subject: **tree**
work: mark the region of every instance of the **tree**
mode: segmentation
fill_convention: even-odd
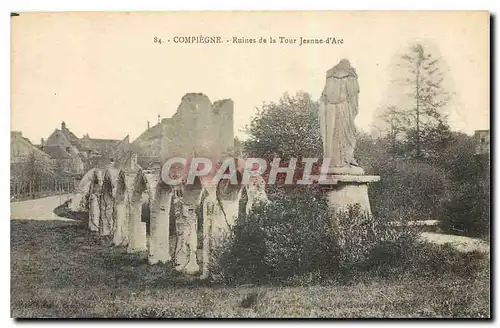
[[[381,114],[383,121],[391,126],[391,132],[390,137],[395,139],[394,133],[404,132],[403,142],[404,146],[404,153],[409,157],[419,159],[433,157],[439,153],[439,149],[450,137],[450,130],[447,122],[447,117],[443,111],[450,98],[451,94],[444,89],[442,85],[445,77],[440,60],[426,50],[423,44],[418,43],[410,47],[409,51],[401,56],[395,69],[398,81],[407,92],[400,90],[392,93],[401,94],[398,99],[406,103],[402,106],[388,106],[385,112]]]
[[[408,115],[403,111],[395,106],[389,106],[376,118],[384,123],[382,125],[377,127],[388,140],[390,144],[389,151],[393,159],[401,152],[401,139],[404,135],[405,129],[410,125],[410,121]]]
[[[256,157],[265,157],[266,155],[273,154],[279,157],[283,160],[287,160],[293,157],[320,157],[322,153],[322,143],[320,133],[318,114],[319,104],[311,99],[310,95],[304,92],[299,92],[293,97],[285,93],[278,102],[264,103],[257,113],[251,120],[250,124],[245,128],[245,132],[249,135],[249,139],[245,141],[244,150],[247,156]]]
[[[35,191],[36,190],[40,191],[44,182],[49,181],[53,174],[53,169],[50,163],[42,158],[34,152],[31,152],[26,158],[22,166],[23,179],[28,189],[30,196],[33,196]]]
[[[55,187],[56,191],[60,192],[61,188],[61,187],[64,183],[65,179],[67,176],[67,169],[66,164],[64,159],[57,159],[55,162],[54,169],[54,173]]]
[[[303,175],[304,165],[303,158],[322,158],[322,143],[318,116],[319,108],[319,103],[312,100],[310,95],[304,92],[299,92],[294,96],[285,93],[278,102],[263,103],[245,130],[249,137],[244,143],[244,152],[247,157],[253,157],[262,158],[267,161],[267,169],[262,175],[265,180],[269,177],[270,163],[276,158],[280,158],[280,166],[288,166],[291,158],[297,159],[293,181],[301,179]],[[266,192],[271,200],[279,199],[291,193],[302,194],[307,187],[294,184],[291,188],[284,183],[286,175],[278,174],[275,184],[266,184]],[[313,173],[317,172],[320,160],[312,167]]]
[[[243,152],[243,141],[241,141],[238,137],[234,137],[234,146],[224,152],[224,156],[225,155],[229,157],[233,157],[240,158],[244,157]]]
[[[419,130],[412,129],[408,131],[405,145],[403,146],[407,153],[411,154],[413,149],[418,149],[420,155],[415,157],[419,159],[425,158],[427,161],[442,162],[442,153],[452,138],[452,133],[449,127],[446,123],[440,121],[434,126],[428,126],[424,129]]]

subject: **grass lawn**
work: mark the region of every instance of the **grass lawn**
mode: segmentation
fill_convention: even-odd
[[[370,317],[490,317],[489,292],[489,262],[485,260],[481,270],[473,277],[463,277],[451,274],[434,279],[405,276],[395,277],[390,280],[377,279],[357,282],[349,285],[339,284],[291,287],[277,286],[230,286],[210,285],[178,274],[168,265],[146,265],[146,253],[127,255],[122,247],[109,247],[106,241],[91,234],[83,222],[43,221],[11,221],[11,316],[19,318],[42,317],[157,317],[302,317],[355,318]],[[259,295],[254,302],[246,302],[249,295]]]

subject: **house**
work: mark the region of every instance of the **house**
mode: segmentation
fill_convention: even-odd
[[[85,159],[80,151],[81,146],[77,137],[67,129],[65,123],[63,122],[60,129],[55,129],[54,131],[47,139],[44,143],[40,145],[40,149],[51,157],[55,162],[56,169],[60,172],[70,173],[83,174],[85,169]]]
[[[490,130],[476,130],[474,136],[476,145],[476,149],[475,151],[476,155],[489,155],[490,151]]]
[[[10,177],[11,195],[15,196],[19,194],[28,192],[32,193],[36,188],[41,189],[47,186],[48,182],[53,176],[52,172],[54,163],[53,159],[47,154],[31,143],[31,141],[23,136],[21,132],[17,131],[11,131],[11,152],[10,156],[11,168]]]
[[[104,167],[112,163],[119,163],[123,161],[123,157],[130,151],[130,143],[128,134],[123,140],[109,139],[104,139],[90,138],[88,134],[85,134],[81,140],[82,147],[81,150],[87,159],[89,164],[89,168]]]
[[[23,137],[22,132],[18,131],[11,131],[11,165],[16,165],[25,163],[29,156],[34,155],[38,158],[37,159],[51,165],[53,161],[51,157],[46,153],[42,151],[37,147],[31,143],[31,141],[27,138]]]
[[[68,129],[65,122],[63,121],[60,129],[56,129],[39,148],[41,149],[56,161],[58,167],[64,171],[78,174],[82,174],[92,168],[99,167],[104,167],[114,162],[124,156],[129,150],[130,144],[128,135],[123,140],[91,138],[87,133],[81,139]]]

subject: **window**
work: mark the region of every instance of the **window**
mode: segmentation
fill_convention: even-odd
[[[485,143],[485,139],[483,136],[480,140],[483,145]]]

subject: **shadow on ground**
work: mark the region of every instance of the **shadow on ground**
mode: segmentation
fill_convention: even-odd
[[[88,224],[89,215],[87,211],[77,212],[71,211],[69,207],[70,201],[72,200],[68,200],[62,204],[61,205],[56,207],[53,212],[58,216],[64,218],[82,221],[86,224]]]

